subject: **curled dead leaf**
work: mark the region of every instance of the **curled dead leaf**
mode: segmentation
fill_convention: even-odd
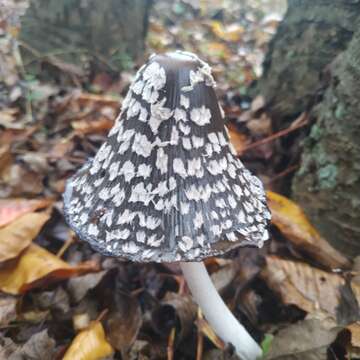
[[[37,236],[43,226],[48,220],[50,216],[48,213],[43,212],[41,213],[31,213],[25,214],[13,221],[8,225],[0,229],[0,263],[7,261],[16,257],[31,244],[32,240]]]
[[[268,204],[272,214],[272,222],[284,235],[290,242],[300,249],[306,252],[314,259],[324,266],[331,269],[344,268],[350,268],[350,261],[335,249],[324,239],[320,235],[317,231],[311,224],[300,207],[290,200],[283,196],[273,192],[267,191]]]
[[[66,352],[62,360],[96,360],[101,359],[112,354],[113,353],[113,349],[106,339],[104,330],[102,325],[100,321],[95,321],[87,328],[81,331],[75,338],[69,348]]]
[[[280,295],[285,304],[291,304],[295,305],[309,313],[319,310],[326,312],[335,318],[336,316],[336,309],[339,303],[340,298],[339,287],[344,285],[345,281],[339,274],[329,273],[311,266],[305,263],[282,259],[275,256],[266,256],[266,268],[261,272],[261,276],[267,283],[271,289]]]
[[[47,207],[53,203],[53,200],[49,199],[42,198],[42,199],[31,200],[23,198],[14,198],[12,199],[0,199],[0,227],[1,227],[13,221],[19,217],[27,213]]]
[[[199,311],[199,315],[196,321],[196,325],[197,325],[199,331],[201,332],[210,339],[213,344],[218,348],[222,350],[224,350],[226,346],[225,345],[225,344],[217,335],[209,324],[203,317]]]
[[[156,332],[164,336],[168,336],[171,329],[176,328],[176,338],[180,341],[188,335],[192,327],[197,311],[197,305],[192,301],[191,297],[171,292],[168,292],[159,306],[154,309],[151,315],[152,320],[152,324]]]
[[[283,360],[287,359],[296,360],[326,360],[328,347],[334,342],[338,333],[343,329],[337,326],[332,320],[320,317],[321,318],[310,318],[290,325],[280,330],[273,340],[269,351],[264,360]]]
[[[111,305],[110,310],[106,315],[105,320],[105,326],[110,344],[116,349],[121,352],[125,359],[126,355],[131,346],[135,341],[142,324],[142,315],[139,303],[136,298],[121,291],[117,291],[115,296],[114,303]]]
[[[6,293],[15,294],[21,294],[33,288],[41,286],[56,281],[67,279],[71,277],[91,272],[99,271],[99,265],[95,262],[91,261],[78,264],[74,266],[70,265],[45,249],[35,244],[31,244],[23,253],[19,260],[14,264],[9,264],[0,271],[0,289]]]

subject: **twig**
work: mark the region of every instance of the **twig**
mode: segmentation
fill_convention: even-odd
[[[174,344],[176,331],[174,326],[171,330],[168,340],[167,351],[167,360],[173,360],[174,358]]]
[[[75,242],[74,234],[71,234],[70,238],[66,240],[66,241],[57,253],[56,256],[59,258],[61,258],[64,254],[67,249]]]
[[[197,332],[197,345],[196,356],[196,360],[201,360],[202,358],[203,352],[204,338],[203,334],[198,327]],[[202,318],[202,314],[200,308],[198,308],[198,310],[197,315],[198,319]]]
[[[242,153],[243,153],[249,150],[264,144],[268,143],[286,135],[294,131],[307,125],[308,123],[308,117],[306,113],[304,113],[294,122],[296,122],[295,126],[294,124],[283,130],[277,132],[263,139],[257,141],[247,146],[243,149],[242,148]]]
[[[267,185],[278,180],[283,177],[296,170],[300,167],[299,166],[298,164],[291,166],[286,169],[283,171],[277,174],[273,177],[267,181],[265,181],[266,186]]]

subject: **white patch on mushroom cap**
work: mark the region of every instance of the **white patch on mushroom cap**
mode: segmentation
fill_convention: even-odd
[[[192,148],[192,146],[190,138],[186,137],[183,137],[182,139],[182,143],[185,150],[191,150]]]
[[[125,181],[130,181],[135,175],[135,168],[133,164],[130,160],[127,160],[123,165],[119,173],[123,175],[125,179]]]
[[[164,174],[167,172],[168,166],[168,157],[163,148],[158,148],[156,160],[156,166],[159,171],[163,174]]]
[[[88,226],[88,234],[92,236],[97,236],[99,233],[99,229],[95,224],[91,223]]]
[[[114,180],[117,176],[119,171],[120,162],[118,160],[117,162],[113,162],[110,166],[109,171],[109,181],[110,181]]]
[[[166,74],[165,69],[160,66],[157,62],[153,62],[145,68],[143,75],[144,80],[148,82],[148,84],[156,90],[160,90],[161,89],[165,86],[166,82]]]
[[[143,135],[139,133],[138,132],[135,136],[133,144],[132,149],[135,153],[144,157],[149,157],[151,153],[152,149],[152,144],[145,135]]]
[[[153,168],[149,165],[145,164],[140,164],[138,168],[138,172],[137,175],[144,178],[145,179],[149,177],[151,173],[152,169]]]
[[[182,178],[186,178],[188,175],[186,170],[182,159],[180,158],[175,158],[173,162],[173,169],[174,173],[175,173],[179,174]]]
[[[188,109],[190,105],[190,101],[189,98],[181,94],[180,99],[180,105],[184,107],[186,109]]]
[[[209,123],[210,123],[211,115],[211,114],[210,110],[203,105],[201,108],[195,108],[191,110],[190,115],[191,120],[195,123],[200,126],[203,126]]]
[[[194,221],[193,219],[195,229],[200,229],[203,224],[204,224],[204,220],[201,212],[197,212],[195,215]]]
[[[140,249],[135,243],[131,241],[132,242],[128,242],[122,245],[122,248],[123,252],[131,254],[135,254],[140,251]]]
[[[187,125],[183,124],[185,123],[180,122],[178,126],[179,126],[179,130],[185,135],[189,135],[191,131],[191,127]]]
[[[188,121],[186,112],[184,110],[177,108],[176,108],[174,112],[174,117],[177,122],[180,121],[182,121],[187,122]]]
[[[181,239],[178,244],[180,249],[184,252],[186,252],[191,249],[193,245],[193,241],[192,241],[191,237],[187,236],[182,236]]]
[[[143,122],[146,122],[148,117],[148,112],[145,107],[141,107],[140,111],[140,115],[139,115],[138,119]]]
[[[142,91],[144,86],[144,82],[141,80],[139,80],[135,82],[134,83],[131,88],[131,89],[135,94],[140,95]]]

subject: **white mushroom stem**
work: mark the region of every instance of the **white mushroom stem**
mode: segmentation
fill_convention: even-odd
[[[226,343],[230,343],[234,346],[239,357],[243,360],[254,360],[262,356],[262,351],[259,346],[243,326],[239,322],[224,303],[214,286],[203,262],[182,262],[180,264],[185,278],[193,296],[203,313],[205,317],[217,335]]]

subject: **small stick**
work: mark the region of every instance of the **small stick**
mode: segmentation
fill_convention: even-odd
[[[66,251],[75,241],[74,234],[71,234],[70,238],[67,240],[66,241],[63,245],[59,250],[56,255],[58,258],[62,258],[62,257]]]
[[[167,360],[173,360],[174,358],[174,344],[176,331],[174,326],[171,330],[168,340],[167,351]]]
[[[197,334],[197,347],[196,356],[196,360],[201,360],[202,358],[203,353],[204,337],[200,329],[198,327]],[[198,319],[200,319],[202,318],[202,314],[200,308],[198,308],[198,312],[197,315]]]
[[[255,142],[245,147],[242,151],[242,153],[254,148],[272,141],[277,139],[290,133],[298,129],[307,125],[307,123],[308,125],[306,113],[305,115],[304,113],[302,121],[297,122],[297,124],[289,127],[265,138]]]

